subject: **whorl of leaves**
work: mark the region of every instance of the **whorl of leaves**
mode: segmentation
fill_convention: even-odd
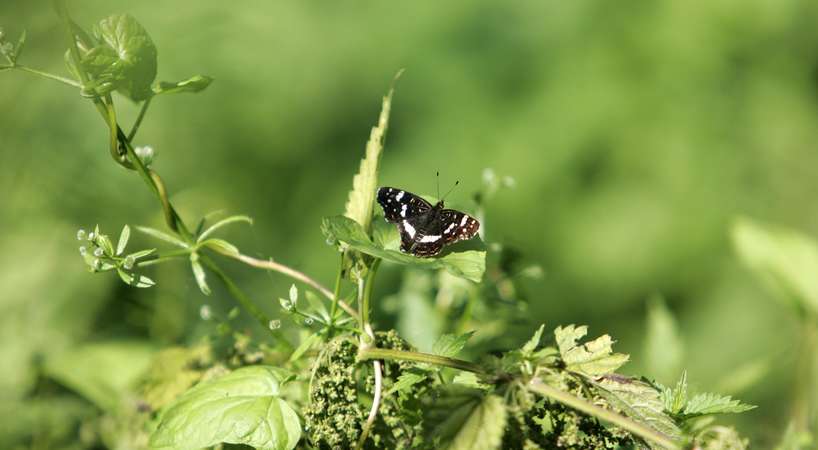
[[[310,443],[318,449],[354,448],[367,416],[374,389],[374,379],[371,362],[355,362],[359,343],[348,338],[339,338],[329,343],[318,360],[310,391],[310,402],[304,411]],[[428,389],[432,381],[426,380],[393,394],[387,394],[399,377],[413,367],[414,363],[389,361],[383,365],[383,396],[377,420],[364,446],[365,449],[401,449],[420,448],[423,423],[418,405],[414,404],[424,390]],[[380,348],[403,350],[412,350],[410,346],[393,331],[376,333],[376,345]]]

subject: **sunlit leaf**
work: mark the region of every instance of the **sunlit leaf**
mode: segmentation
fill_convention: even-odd
[[[562,358],[568,370],[585,374],[591,376],[597,376],[612,373],[628,361],[629,355],[613,353],[612,348],[613,341],[609,335],[604,335],[592,341],[582,344],[577,342],[587,334],[587,326],[579,326],[569,325],[565,327],[558,327],[555,331],[556,341]]]
[[[502,439],[507,419],[507,411],[502,398],[495,395],[487,395],[473,411],[448,448],[450,450],[495,450],[501,448]]]
[[[286,371],[268,366],[247,366],[218,378],[200,383],[186,392],[161,413],[158,427],[151,436],[150,448],[166,450],[190,450],[213,446],[220,443],[241,444],[261,449],[280,450],[292,450],[297,444],[301,435],[301,426],[297,415],[291,406],[280,397],[280,387],[291,377]]]
[[[188,244],[178,238],[153,228],[141,226],[134,227],[139,231],[150,236],[164,241],[183,248],[189,248]]]
[[[130,227],[127,225],[125,225],[122,230],[117,244],[116,255],[121,255],[124,251],[126,247],[129,240],[130,234]]]
[[[227,225],[240,222],[244,222],[252,225],[253,221],[249,216],[243,215],[234,215],[220,220],[206,229],[206,230],[201,233],[197,239],[197,242],[201,242],[208,238],[211,234],[223,227]]]
[[[645,364],[648,374],[663,382],[669,382],[677,376],[681,368],[684,350],[684,344],[679,334],[678,326],[675,318],[661,297],[655,296],[648,301],[647,328],[644,343]]]
[[[432,349],[432,353],[442,356],[449,357],[454,357],[464,348],[468,340],[474,333],[473,331],[461,335],[447,334],[442,335],[435,343]]]
[[[212,238],[204,241],[199,244],[205,247],[209,247],[214,250],[225,255],[236,256],[240,255],[238,248],[225,240],[216,238]]]
[[[196,281],[199,288],[202,293],[206,295],[210,295],[211,291],[206,281],[206,275],[204,270],[201,264],[197,253],[192,253],[190,256],[191,267]]]
[[[641,380],[618,375],[607,375],[595,384],[596,390],[610,405],[636,421],[646,425],[673,439],[681,438],[682,432],[675,422],[665,411],[665,406],[659,391],[653,386]]]
[[[177,82],[167,82],[161,81],[153,84],[152,89],[153,93],[157,95],[164,94],[187,93],[197,93],[207,88],[212,83],[213,78],[201,75],[197,75],[185,80]]]

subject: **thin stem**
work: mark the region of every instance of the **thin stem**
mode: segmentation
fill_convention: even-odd
[[[331,321],[334,323],[337,310],[341,287],[342,278],[343,278],[345,254],[344,252],[340,252],[340,262],[336,279],[331,306],[331,315],[330,313]]]
[[[373,366],[375,381],[373,400],[367,420],[364,425],[355,450],[361,450],[375,422],[381,401],[382,393],[382,368],[381,361],[377,360],[373,360]],[[373,342],[375,339],[375,335],[372,327],[367,323],[364,328],[367,335]]]
[[[235,254],[224,252],[214,248],[213,250],[221,254],[235,259],[253,267],[277,272],[282,274],[311,287],[330,300],[335,302],[336,296],[325,287],[305,274],[287,266],[271,260],[263,260],[240,254]],[[342,300],[337,299],[338,305],[353,317],[358,317],[358,312]]]
[[[629,418],[591,403],[585,400],[555,388],[544,383],[538,378],[534,378],[527,386],[530,391],[564,404],[579,411],[615,425],[631,433],[656,444],[669,450],[682,450],[681,446],[669,437],[653,429],[634,421]]]
[[[374,279],[381,261],[380,259],[375,259],[370,268],[367,274],[361,303],[359,306],[361,309],[362,326],[366,327],[369,323],[369,314],[372,292],[374,284]]]
[[[268,330],[290,351],[294,350],[294,346],[286,339],[281,331],[270,329],[270,320],[241,290],[233,281],[230,277],[225,274],[210,258],[205,255],[200,255],[200,261],[211,271],[217,275],[225,285],[231,294],[241,305],[245,309],[266,329]]]
[[[154,96],[149,96],[142,104],[140,111],[134,124],[130,132],[127,137],[127,142],[132,142],[142,122],[153,97]]]
[[[17,64],[13,66],[8,66],[0,68],[0,70],[9,69],[17,69],[26,72],[34,74],[49,79],[60,82],[67,85],[78,88],[82,88],[81,84],[74,80],[57,75],[46,72],[26,66]]]
[[[405,351],[361,346],[358,355],[358,360],[371,360],[375,359],[386,360],[397,360],[410,361],[448,367],[476,373],[484,373],[484,369],[477,364],[462,360],[437,355],[418,352]]]
[[[135,264],[138,267],[143,267],[152,265],[156,264],[177,258],[188,257],[190,253],[190,249],[179,249],[157,254],[150,255],[149,257],[140,261]]]

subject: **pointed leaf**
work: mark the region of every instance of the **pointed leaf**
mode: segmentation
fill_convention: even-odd
[[[150,437],[150,448],[160,450],[190,450],[213,446],[221,443],[240,444],[262,449],[279,450],[291,450],[296,446],[301,436],[301,426],[297,415],[291,406],[280,397],[281,385],[291,378],[288,372],[269,366],[247,366],[218,378],[200,383],[189,390],[162,412],[159,425]]]
[[[154,286],[156,283],[151,279],[143,275],[138,275],[138,280],[135,286],[139,288],[148,288]]]
[[[359,170],[353,179],[353,186],[347,201],[344,215],[360,224],[366,235],[370,228],[377,187],[378,166],[388,125],[389,116],[394,88],[391,88],[382,101],[382,107],[377,126],[372,128],[369,140],[366,145],[365,156],[361,162]]]
[[[329,323],[330,319],[330,314],[324,303],[318,297],[318,296],[311,291],[305,290],[305,297],[309,306],[306,312],[312,313],[317,315],[321,318],[324,323]]]
[[[544,331],[544,324],[539,327],[539,328],[528,342],[523,346],[521,350],[523,354],[527,356],[532,354],[536,349],[541,341],[542,335]]]
[[[651,428],[675,440],[682,438],[682,432],[675,422],[665,411],[665,406],[658,390],[650,384],[640,380],[618,375],[609,375],[602,378],[599,382],[594,384],[595,391],[613,407],[621,411],[630,418]]]
[[[157,250],[155,249],[146,249],[129,254],[128,256],[136,260],[152,254]]]
[[[721,396],[717,394],[709,393],[703,393],[695,396],[688,401],[682,414],[686,418],[709,414],[740,413],[756,408],[756,406],[745,404],[738,400],[734,400],[729,396]]]
[[[212,77],[200,75],[196,75],[188,79],[177,82],[167,82],[161,81],[152,85],[152,90],[155,95],[163,94],[188,93],[197,93],[207,88],[212,83],[213,79]]]
[[[199,244],[210,248],[222,254],[230,256],[237,256],[241,254],[237,247],[230,243],[225,240],[216,238],[212,238],[204,241]]]
[[[455,357],[464,348],[468,340],[474,333],[474,330],[461,335],[447,334],[442,335],[435,343],[433,346],[432,353],[438,355],[448,357]]]
[[[124,251],[127,245],[130,235],[130,227],[127,225],[125,225],[122,230],[119,238],[116,251],[116,255],[121,255]]]
[[[503,399],[495,395],[488,395],[473,411],[464,425],[457,434],[448,450],[493,450],[500,449],[507,418],[507,412]]]
[[[606,374],[612,373],[628,361],[629,355],[613,353],[612,348],[613,341],[608,334],[582,345],[576,342],[587,334],[587,326],[576,327],[572,325],[565,327],[558,327],[554,332],[561,356],[566,365],[567,370],[581,373],[594,377]]]
[[[244,222],[252,225],[253,221],[249,216],[243,215],[234,215],[221,220],[212,225],[199,235],[197,242],[201,242],[203,241],[214,232],[223,227],[230,224],[240,222]]]
[[[398,378],[396,382],[392,386],[385,394],[387,396],[396,393],[402,392],[407,390],[414,385],[423,381],[428,377],[423,372],[404,371]]]
[[[141,226],[134,227],[139,231],[150,236],[164,241],[183,248],[189,248],[188,244],[178,238],[153,228]]]
[[[289,359],[290,362],[296,361],[314,345],[321,340],[319,333],[314,333],[302,341],[300,345],[294,350]]]
[[[202,293],[209,296],[211,292],[209,286],[207,285],[205,272],[199,260],[198,254],[192,252],[190,259],[192,270],[197,283]]]

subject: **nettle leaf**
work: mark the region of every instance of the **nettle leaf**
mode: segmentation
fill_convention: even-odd
[[[81,63],[103,89],[101,94],[116,90],[135,101],[145,100],[152,95],[151,87],[157,71],[157,50],[146,30],[129,14],[114,14],[100,21],[94,28],[94,36],[99,43],[82,57]]]
[[[398,378],[396,382],[392,386],[386,393],[387,396],[395,393],[399,393],[407,390],[416,384],[423,381],[427,378],[426,374],[419,371],[404,371]]]
[[[606,375],[599,381],[592,384],[596,392],[613,407],[621,411],[630,418],[650,427],[663,434],[673,439],[678,439],[682,438],[682,432],[673,419],[665,411],[665,405],[659,391],[652,385],[644,381],[619,375]]]
[[[425,258],[420,258],[402,253],[398,250],[386,249],[377,245],[369,238],[361,225],[348,217],[338,215],[324,218],[322,222],[322,230],[329,241],[342,241],[355,250],[394,263],[429,269],[444,269],[453,275],[475,282],[480,282],[485,271],[485,251],[479,250],[468,250],[460,252],[450,252],[441,257]]]
[[[297,414],[287,402],[280,398],[281,386],[291,379],[291,375],[284,370],[268,366],[250,366],[241,368],[221,377],[201,383],[186,392],[161,413],[159,425],[150,437],[150,448],[157,449],[190,450],[213,446],[220,443],[241,444],[261,449],[288,450],[295,448],[301,436],[301,427]]]
[[[584,344],[579,344],[578,341],[587,334],[587,326],[579,326],[570,325],[565,327],[558,327],[555,331],[556,341],[562,358],[568,370],[594,377],[612,373],[628,361],[629,355],[612,352],[613,339],[607,334]]]
[[[366,145],[365,156],[361,162],[359,170],[353,179],[353,186],[347,201],[344,215],[360,224],[365,233],[369,231],[374,207],[377,184],[378,166],[388,125],[392,97],[395,89],[391,88],[382,101],[382,107],[377,126],[372,128],[369,140]]]
[[[474,334],[474,330],[460,335],[448,334],[443,335],[433,344],[432,353],[438,355],[448,357],[454,357],[464,348],[468,340]]]
[[[732,413],[741,413],[756,408],[756,406],[745,404],[738,400],[734,400],[729,396],[721,396],[717,394],[709,393],[702,393],[691,398],[687,403],[681,415],[686,419],[702,415]]]
[[[800,310],[807,310],[813,313],[818,312],[818,279],[815,275],[818,271],[818,243],[811,237],[789,229],[763,225],[746,218],[738,218],[732,227],[731,236],[738,255],[763,281],[777,299]]]
[[[543,323],[539,328],[532,337],[521,349],[522,354],[525,356],[530,356],[535,351],[539,344],[541,340],[545,325]]]
[[[200,75],[196,75],[186,80],[175,82],[168,82],[162,81],[152,84],[152,90],[155,95],[165,94],[188,93],[197,93],[207,88],[212,83],[213,79],[212,77]]]
[[[507,410],[501,397],[494,395],[487,395],[473,411],[448,448],[450,450],[493,450],[500,449],[507,419]]]
[[[687,403],[687,372],[685,371],[673,389],[666,387],[662,387],[661,397],[666,411],[672,414],[676,414],[680,413]]]

